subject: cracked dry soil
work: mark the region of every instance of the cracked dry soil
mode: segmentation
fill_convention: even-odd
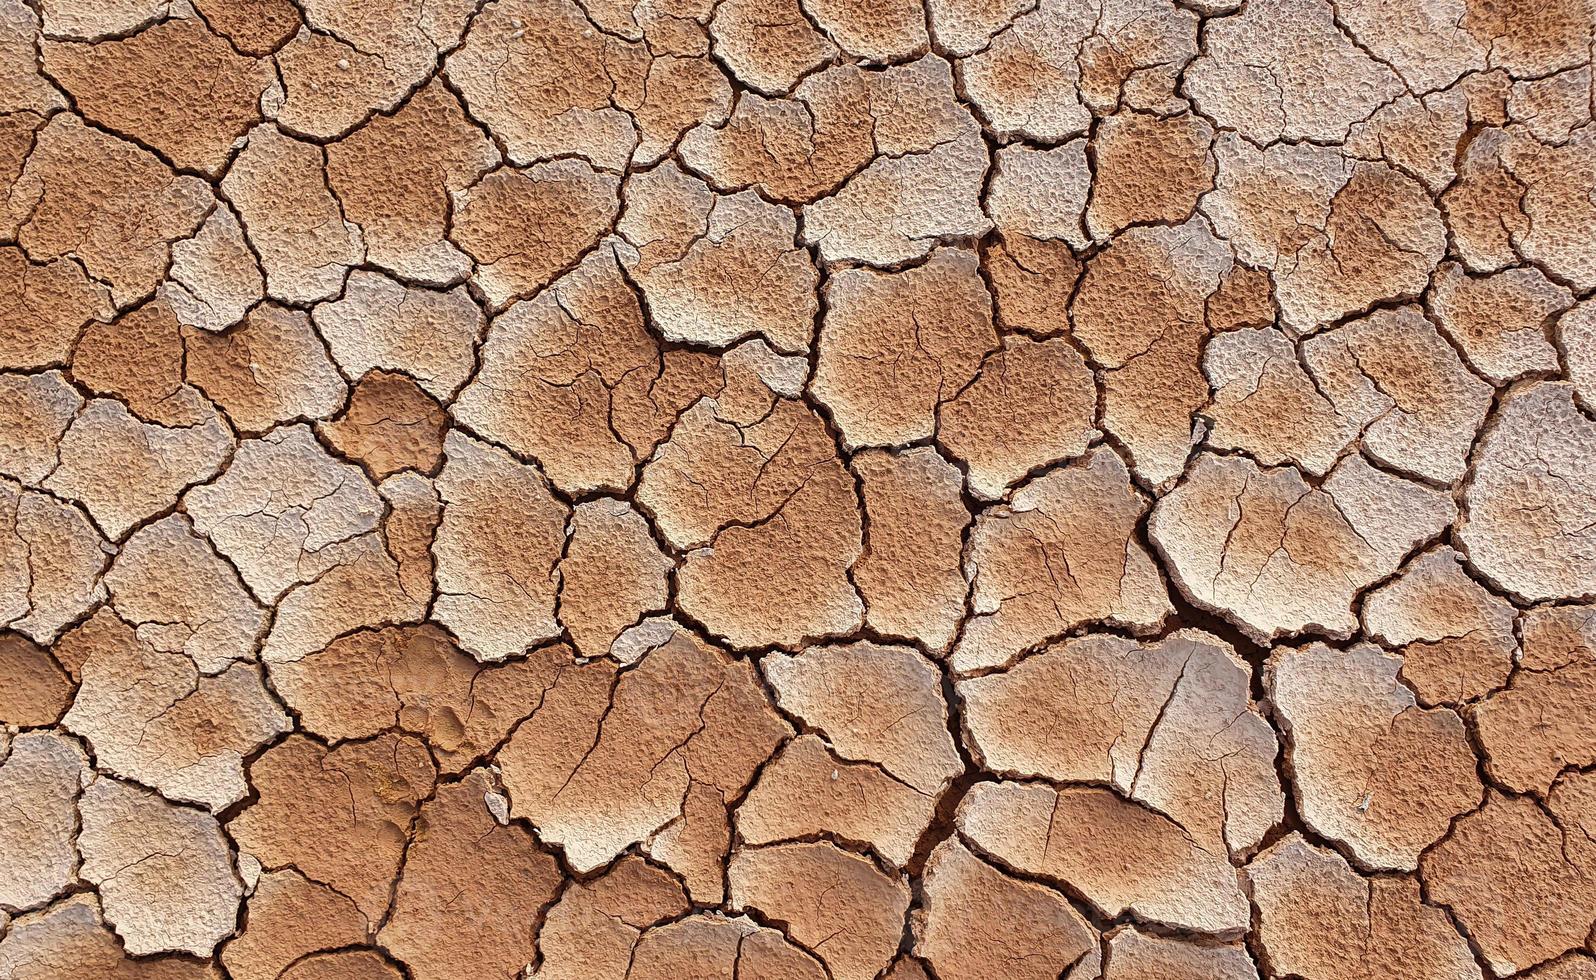
[[[1596,980],[1596,9],[1586,0],[0,0],[0,980]]]

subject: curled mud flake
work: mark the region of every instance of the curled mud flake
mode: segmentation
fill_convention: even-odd
[[[571,494],[600,490],[623,493],[632,486],[636,461],[632,447],[625,443],[612,424],[614,389],[630,374],[657,366],[660,352],[646,325],[638,301],[609,249],[599,249],[533,299],[517,303],[491,321],[481,353],[481,367],[453,406],[454,416],[480,434],[540,463],[554,485]]]
[[[54,471],[60,462],[59,448],[65,432],[84,404],[84,400],[59,370],[34,374],[0,374],[0,451],[0,473],[27,486],[37,486]]]
[[[78,830],[77,804],[81,779],[88,771],[88,759],[75,739],[50,730],[18,734],[0,765],[0,792],[8,803],[0,812],[0,907],[15,911],[41,908],[70,889],[76,879],[78,856],[74,843]],[[0,965],[5,962],[4,944],[0,942]]]
[[[917,842],[932,822],[936,799],[889,776],[876,764],[846,762],[833,755],[819,736],[805,734],[792,741],[761,771],[760,778],[736,812],[736,827],[741,841],[753,845],[823,836],[864,843],[895,867],[908,865]]]
[[[722,196],[669,161],[627,180],[626,211],[616,228],[627,244],[617,250],[648,305],[651,323],[668,340],[722,347],[734,343],[756,332],[782,352],[808,351],[819,302],[815,293],[819,275],[810,256],[796,243],[797,221],[791,210],[763,201],[752,190]]]
[[[228,831],[241,849],[253,855],[268,870],[292,868],[350,898],[368,922],[378,922],[388,908],[392,883],[397,876],[419,802],[433,794],[435,771],[423,743],[410,736],[386,734],[370,741],[346,742],[331,750],[295,733],[250,763],[248,777],[257,794],[228,824]]]
[[[1517,657],[1516,611],[1510,603],[1492,593],[1468,575],[1457,552],[1443,544],[1411,560],[1397,577],[1366,596],[1362,610],[1363,629],[1370,638],[1403,654],[1401,676],[1426,705],[1470,703],[1504,686]]]
[[[177,950],[206,958],[233,930],[243,889],[234,869],[231,849],[215,818],[207,813],[169,803],[159,795],[102,775],[87,784],[78,803],[82,826],[77,845],[83,857],[80,875],[98,889],[106,914],[129,953],[137,956]]]
[[[1592,737],[1591,691],[1596,690],[1596,609],[1588,604],[1537,608],[1525,614],[1522,622],[1523,650],[1518,669],[1505,689],[1492,694],[1474,710],[1473,717],[1489,776],[1514,792],[1547,793],[1564,770],[1596,765],[1596,738]]]
[[[976,784],[960,804],[957,823],[961,837],[974,851],[1003,867],[1065,886],[1082,895],[1102,915],[1116,918],[1129,913],[1142,921],[1182,930],[1225,936],[1242,934],[1248,927],[1249,905],[1234,868],[1223,854],[1205,850],[1173,821],[1104,789],[1088,787],[1055,789],[1043,784],[997,782]]]
[[[952,643],[963,615],[967,587],[961,565],[964,532],[972,517],[962,498],[963,474],[932,447],[918,447],[899,453],[870,449],[854,456],[851,469],[860,480],[866,531],[866,549],[853,568],[852,578],[865,605],[866,624],[882,634],[916,641],[933,652],[943,652]]]
[[[275,305],[256,306],[239,325],[223,334],[196,330],[185,331],[186,377],[221,408],[239,430],[263,433],[279,423],[329,417],[343,406],[349,392],[304,312]]]
[[[0,624],[44,645],[54,640],[65,627],[82,616],[107,596],[101,578],[109,561],[109,548],[82,511],[46,493],[24,488],[8,480],[0,479]]]
[[[1015,492],[1010,502],[989,508],[976,519],[965,555],[965,574],[972,586],[972,612],[950,658],[953,669],[961,674],[1005,665],[1026,650],[1084,624],[1103,622],[1135,631],[1154,631],[1172,612],[1163,576],[1135,531],[1147,511],[1147,501],[1130,482],[1124,463],[1110,448],[1100,447],[1078,462],[1047,472]]]
[[[408,280],[443,286],[460,282],[472,272],[471,259],[445,237],[452,213],[451,195],[458,194],[500,161],[490,140],[469,121],[456,97],[440,82],[434,81],[411,98],[395,115],[379,115],[351,135],[327,147],[328,182],[349,220],[362,226],[369,262]]]
[[[100,907],[91,893],[74,895],[35,915],[19,917],[0,940],[0,970],[15,980],[71,980],[86,976],[116,980],[221,980],[222,974],[215,965],[181,957],[133,958],[101,916]]]
[[[838,980],[871,980],[887,967],[897,951],[910,898],[909,887],[899,877],[887,875],[866,858],[844,851],[827,842],[772,845],[764,848],[744,848],[734,853],[727,868],[731,887],[730,906],[735,910],[749,909],[771,919],[785,922],[791,939],[826,964],[826,974]]]
[[[1422,899],[1419,879],[1406,875],[1366,877],[1353,869],[1339,853],[1308,843],[1300,834],[1292,833],[1257,857],[1245,869],[1258,914],[1257,943],[1279,975],[1301,976],[1305,980],[1448,980],[1481,975],[1468,947],[1445,913]],[[1434,882],[1429,880],[1431,899],[1435,896]]]
[[[293,870],[263,872],[248,900],[243,929],[223,946],[219,958],[234,980],[276,980],[285,968],[309,954],[321,950],[365,943],[369,930],[368,922],[351,900],[325,885],[314,882]]]
[[[341,299],[314,307],[312,319],[344,375],[358,378],[377,368],[405,373],[440,401],[449,399],[460,389],[474,369],[477,343],[485,317],[463,286],[443,292],[404,285],[376,272],[357,270],[351,274]]]
[[[442,980],[466,976],[509,976],[537,958],[536,921],[529,911],[547,905],[556,895],[562,876],[554,859],[539,848],[536,838],[522,825],[499,826],[483,803],[483,795],[493,785],[482,770],[474,770],[460,782],[440,786],[435,797],[422,805],[414,839],[408,849],[389,919],[377,937],[382,946],[409,966],[409,975],[419,980]]]
[[[504,660],[557,635],[560,628],[555,618],[558,583],[557,562],[563,550],[568,508],[552,496],[548,483],[536,468],[519,462],[501,449],[452,430],[445,439],[445,463],[435,483],[445,508],[434,542],[438,593],[430,617],[452,631],[468,652],[483,662]]]
[[[375,370],[355,384],[347,408],[335,420],[318,424],[317,430],[339,454],[362,465],[375,479],[382,480],[403,469],[427,473],[435,471],[443,458],[443,443],[449,417],[436,400],[405,374]]]
[[[260,120],[261,95],[277,84],[270,62],[241,55],[197,17],[177,17],[125,38],[94,42],[43,42],[42,66],[74,100],[77,111],[87,119],[158,150],[176,166],[216,177],[230,159],[235,144]]]
[[[1309,647],[1280,649],[1272,656],[1265,679],[1285,736],[1288,766],[1304,823],[1317,833],[1346,847],[1364,866],[1382,870],[1414,871],[1422,851],[1446,835],[1455,818],[1478,807],[1483,797],[1475,757],[1462,720],[1453,710],[1418,708],[1413,692],[1398,681],[1402,659],[1365,643],[1342,652],[1319,643]]]
[[[495,309],[502,309],[516,300],[533,296],[594,247],[613,224],[619,207],[619,179],[579,160],[563,159],[519,170],[505,167],[491,172],[455,196],[452,240],[476,263],[472,279]]]
[[[78,665],[81,686],[62,724],[94,745],[99,767],[155,788],[170,800],[198,803],[217,813],[248,795],[242,761],[293,724],[266,688],[258,665],[235,663],[213,676],[202,675],[184,652],[158,650],[110,610],[104,609],[58,641],[62,657]]]
[[[530,976],[535,980],[589,980],[592,976],[627,977],[640,936],[651,927],[683,916],[691,908],[679,882],[669,873],[635,856],[624,856],[596,879],[572,884],[546,914],[537,942],[543,959]]]
[[[1596,853],[1587,834],[1596,829],[1596,808],[1589,776],[1580,774],[1559,785],[1544,804],[1530,797],[1509,797],[1491,791],[1483,807],[1459,820],[1448,838],[1425,855],[1420,869],[1430,901],[1450,911],[1480,950],[1487,965],[1498,975],[1512,974],[1584,947],[1596,917]]]
[[[938,796],[964,768],[947,729],[948,707],[943,695],[940,671],[912,648],[860,642],[845,645],[811,647],[796,655],[770,654],[760,663],[782,709],[822,735],[836,754],[844,760],[876,763],[888,774],[928,796]]]
[[[1239,945],[1201,945],[1178,938],[1165,937],[1133,926],[1124,926],[1108,934],[1107,963],[1104,980],[1258,980],[1257,967],[1246,949]]]
[[[37,135],[35,145],[0,214],[0,234],[12,237],[35,263],[73,257],[121,309],[152,293],[166,272],[173,242],[191,237],[216,204],[212,188],[197,177],[176,175],[153,154],[130,142],[91,128],[73,113],[59,113]],[[87,296],[72,304],[70,298],[76,291],[58,276],[44,276],[39,283],[55,301],[34,314],[46,328],[67,312],[58,306],[64,301],[81,309]]]
[[[809,390],[829,410],[849,448],[881,445],[896,446],[930,438],[935,432],[937,411],[974,380],[986,355],[998,345],[991,314],[991,299],[979,274],[975,253],[948,249],[936,251],[925,264],[896,274],[863,269],[840,271],[829,280],[826,291],[828,312],[820,333],[818,366]]]
[[[359,226],[349,221],[328,186],[322,147],[285,136],[273,126],[263,125],[251,131],[246,144],[220,186],[240,215],[247,237],[263,266],[269,296],[287,303],[310,303],[339,296],[351,267],[365,260],[365,247]]]
[[[588,656],[607,656],[619,635],[649,614],[667,609],[669,595],[669,575],[675,566],[673,560],[661,552],[646,518],[625,501],[605,498],[578,504],[572,512],[570,540],[558,569],[561,579],[560,618],[578,650]]]
[[[1533,600],[1589,598],[1596,594],[1596,562],[1591,561],[1596,533],[1596,424],[1575,404],[1573,387],[1565,383],[1537,383],[1511,389],[1497,408],[1475,453],[1473,471],[1466,487],[1456,533],[1459,547],[1489,582],[1517,596]]]
[[[1352,604],[1360,591],[1392,575],[1413,547],[1438,535],[1457,513],[1451,496],[1375,469],[1359,456],[1347,456],[1317,488],[1293,468],[1263,469],[1247,458],[1201,455],[1181,483],[1154,506],[1148,534],[1178,587],[1193,603],[1218,613],[1261,642],[1306,632],[1346,639],[1358,628]]]

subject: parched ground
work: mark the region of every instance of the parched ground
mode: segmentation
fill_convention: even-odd
[[[0,0],[0,980],[1596,980],[1596,8],[1573,0]]]

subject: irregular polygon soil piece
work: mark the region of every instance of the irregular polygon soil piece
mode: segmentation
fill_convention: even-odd
[[[65,100],[56,88],[40,73],[36,47],[40,29],[39,13],[24,0],[5,0],[0,6],[0,94],[0,113],[42,113],[65,104]]]
[[[1383,870],[1414,871],[1422,851],[1446,834],[1454,818],[1479,806],[1483,792],[1463,721],[1451,710],[1418,708],[1412,691],[1398,681],[1401,658],[1364,643],[1342,652],[1317,643],[1308,647],[1276,651],[1265,676],[1286,740],[1288,766],[1303,821],[1318,834],[1344,845],[1365,866]]]
[[[475,351],[485,318],[463,286],[444,292],[405,286],[378,273],[358,269],[351,274],[341,299],[316,306],[311,317],[345,374],[359,378],[375,368],[403,372],[440,400],[448,399],[464,384],[474,367]]]
[[[317,430],[339,454],[364,466],[374,479],[381,480],[406,468],[430,474],[441,463],[448,416],[435,399],[405,374],[375,370],[355,383],[347,409],[336,420],[318,425]]]
[[[350,267],[365,259],[365,248],[359,227],[346,219],[338,201],[328,186],[322,147],[285,136],[274,127],[263,125],[250,132],[247,143],[220,186],[241,217],[249,241],[260,258],[270,296],[284,302],[307,303],[333,298],[341,292]]]
[[[432,618],[451,630],[468,652],[483,662],[503,660],[559,633],[556,620],[557,564],[565,542],[568,508],[553,497],[541,471],[514,459],[504,450],[452,430],[445,439],[446,462],[435,483],[445,508],[433,545],[439,594],[432,607]]]
[[[1103,622],[1138,631],[1155,629],[1172,612],[1163,576],[1135,532],[1147,510],[1147,500],[1131,485],[1124,463],[1111,448],[1099,447],[1082,460],[1044,474],[1015,492],[1010,502],[991,507],[976,518],[965,557],[965,573],[972,585],[972,610],[949,662],[960,673],[1003,666],[1025,650],[1086,623]]]
[[[222,974],[211,964],[180,958],[133,959],[103,920],[93,894],[77,894],[34,916],[19,918],[0,941],[0,970],[14,980],[68,980],[88,976],[110,980],[220,980]]]
[[[1408,876],[1362,877],[1338,852],[1314,846],[1294,832],[1257,857],[1246,869],[1259,915],[1257,934],[1260,947],[1278,975],[1299,976],[1306,980],[1455,980],[1480,976],[1468,946],[1443,912],[1422,900],[1419,880]]]
[[[836,45],[849,54],[868,62],[888,62],[902,60],[929,47],[925,12],[921,0],[801,0],[802,9]]]
[[[1457,179],[1457,144],[1469,126],[1469,98],[1461,85],[1446,90],[1428,93],[1421,97],[1405,94],[1376,111],[1366,122],[1354,124],[1346,146],[1348,155],[1363,159],[1383,159],[1397,169],[1409,172],[1418,178],[1432,195],[1440,194]]]
[[[991,319],[991,299],[978,272],[975,253],[945,248],[934,252],[925,264],[894,274],[865,269],[846,269],[831,277],[826,287],[827,315],[820,331],[818,367],[808,389],[829,410],[848,447],[908,444],[934,435],[938,409],[973,381],[984,358],[998,343]]]
[[[1431,299],[1436,317],[1449,339],[1458,344],[1470,365],[1494,383],[1504,383],[1532,373],[1557,371],[1558,355],[1547,335],[1546,322],[1572,305],[1572,295],[1566,287],[1549,281],[1537,268],[1512,269],[1481,277],[1472,276],[1456,263],[1446,263],[1436,272]]]
[[[1211,150],[1213,129],[1204,119],[1191,113],[1165,118],[1130,111],[1117,113],[1103,121],[1096,135],[1095,157],[1096,175],[1086,221],[1092,237],[1102,241],[1130,225],[1143,222],[1181,224],[1191,216],[1202,193],[1212,189],[1216,167]]]
[[[378,922],[388,907],[391,885],[397,874],[420,802],[434,792],[435,771],[424,745],[414,737],[386,734],[370,741],[348,742],[329,750],[297,733],[272,748],[249,765],[248,777],[259,796],[229,821],[228,829],[235,842],[270,871],[291,866],[309,879],[327,885],[352,900],[368,922]]]
[[[1041,885],[1012,878],[975,856],[954,837],[942,842],[931,854],[925,868],[923,906],[914,913],[915,953],[931,964],[943,980],[977,980],[997,975],[1019,980],[1054,980],[1099,959],[1098,936],[1060,893]]]
[[[0,291],[0,364],[10,368],[33,368],[65,365],[84,327],[94,318],[110,318],[109,294],[102,285],[89,279],[80,263],[67,258],[41,262],[18,247],[0,246],[0,282],[6,287]]]
[[[350,900],[325,885],[308,880],[295,870],[262,873],[248,900],[243,929],[221,949],[220,960],[235,980],[275,980],[288,965],[314,951],[364,943],[368,933],[368,923]]]
[[[1200,945],[1143,931],[1133,926],[1126,926],[1108,936],[1108,967],[1103,980],[1258,980],[1257,968],[1244,947]]]
[[[881,634],[918,641],[931,651],[944,651],[952,641],[963,616],[967,587],[961,566],[964,530],[972,518],[961,496],[964,476],[932,447],[918,447],[899,453],[871,449],[854,456],[851,469],[860,480],[865,519],[865,552],[855,564],[852,575],[865,606],[866,623]]]
[[[631,248],[619,250],[629,274],[647,300],[651,322],[669,340],[725,347],[756,332],[784,352],[807,352],[814,328],[818,274],[808,253],[797,244],[797,219],[790,210],[764,201],[751,190],[722,196],[671,161],[627,180],[625,213],[616,228]]]
[[[1270,0],[1245,6],[1237,16],[1220,19],[1205,34],[1205,46],[1188,71],[1185,87],[1200,110],[1223,127],[1232,128],[1256,144],[1266,144],[1279,139],[1295,141],[1310,139],[1333,143],[1346,139],[1350,127],[1402,92],[1404,83],[1387,64],[1375,59],[1337,26],[1335,8],[1326,0]]]
[[[741,840],[754,845],[832,835],[840,839],[867,843],[877,854],[899,868],[909,863],[917,842],[931,822],[936,799],[888,775],[878,765],[843,762],[831,753],[821,737],[805,734],[792,741],[761,771],[759,779],[737,810],[736,825]]]
[[[531,832],[521,825],[499,826],[482,800],[491,783],[482,770],[475,770],[460,782],[441,786],[435,798],[423,804],[388,920],[377,937],[384,947],[409,966],[411,975],[421,980],[470,976],[509,976],[537,958],[536,922],[526,911],[547,905],[555,896],[562,876],[554,859],[542,851]]]
[[[106,597],[106,589],[100,578],[109,562],[108,547],[82,511],[53,497],[0,478],[0,626],[18,631],[38,643],[50,643],[64,628]]]
[[[878,157],[830,196],[804,207],[804,237],[827,261],[856,260],[881,266],[911,261],[927,255],[938,240],[982,237],[993,225],[981,205],[982,183],[991,165],[988,149],[967,109],[956,100],[950,65],[938,57],[930,56],[907,66],[895,67],[869,77]]]
[[[111,538],[121,538],[141,522],[174,506],[184,489],[215,476],[235,447],[234,439],[221,418],[212,411],[203,424],[175,429],[138,420],[118,399],[92,399],[71,424],[59,445],[61,463],[44,482],[45,488],[80,503]]]
[[[91,277],[105,285],[119,309],[153,292],[165,272],[172,242],[192,235],[216,203],[210,187],[197,177],[176,175],[154,155],[132,143],[88,127],[75,113],[60,113],[42,129],[0,215],[0,234],[10,233],[35,262],[74,256]],[[49,292],[60,296],[62,281],[48,276]],[[46,307],[52,317],[66,311]]]
[[[970,492],[983,500],[996,500],[1031,471],[1081,455],[1100,433],[1094,426],[1096,391],[1091,373],[1078,351],[1063,337],[1037,341],[1024,336],[1009,335],[1000,348],[985,359],[974,381],[939,408],[937,443],[965,469]]]
[[[0,428],[0,473],[28,486],[36,486],[59,465],[59,445],[66,430],[84,403],[83,399],[58,370],[35,374],[0,374],[0,417],[6,424]]]
[[[1365,597],[1361,616],[1367,636],[1403,654],[1402,677],[1426,704],[1446,703],[1457,704],[1478,699],[1507,683],[1517,649],[1514,607],[1469,577],[1457,552],[1443,544],[1406,564],[1400,575]]]
[[[320,139],[337,137],[380,112],[390,111],[437,68],[440,53],[455,49],[476,6],[466,0],[402,0],[376,7],[347,0],[302,0],[304,19],[316,30],[303,29],[277,54],[277,63],[285,88],[276,116],[286,129]]]
[[[731,919],[720,913],[701,913],[648,930],[637,942],[626,973],[628,980],[665,980],[685,976],[714,980],[741,980],[787,978],[791,980],[819,980],[832,976],[816,956],[804,950],[774,928],[760,926],[744,915]]]
[[[516,300],[532,296],[591,249],[612,226],[619,207],[619,179],[595,169],[580,160],[564,159],[520,169],[497,168],[455,195],[451,238],[474,262],[473,280],[496,310]]]
[[[1103,426],[1125,443],[1134,472],[1144,482],[1164,489],[1183,472],[1196,440],[1191,417],[1210,397],[1199,367],[1201,346],[1208,334],[1205,305],[1233,268],[1230,245],[1214,237],[1202,217],[1194,217],[1182,225],[1135,228],[1125,232],[1089,262],[1071,308],[1076,336],[1102,370]]]
[[[1505,690],[1493,694],[1476,708],[1473,717],[1489,776],[1513,791],[1546,794],[1564,769],[1596,764],[1596,622],[1596,608],[1586,605],[1537,608],[1524,614],[1522,625],[1523,649],[1519,667]]]
[[[643,82],[648,56],[640,47],[598,31],[573,0],[495,0],[475,16],[462,46],[448,57],[445,70],[450,83],[463,95],[468,110],[506,144],[511,160],[521,167],[552,158],[574,156],[611,171],[624,170],[639,139],[632,118],[614,103],[618,88],[627,91]]]
[[[1345,639],[1358,627],[1351,604],[1360,591],[1394,573],[1413,546],[1438,534],[1457,513],[1450,496],[1377,470],[1357,456],[1346,457],[1320,486],[1312,487],[1292,468],[1266,469],[1243,457],[1221,457],[1202,453],[1184,481],[1154,506],[1148,533],[1179,588],[1196,605],[1217,612],[1260,641],[1308,631]]]
[[[1039,336],[1067,333],[1070,329],[1067,304],[1060,304],[1058,299],[1071,293],[1081,273],[1081,266],[1065,241],[1039,239],[1005,231],[983,247],[983,266],[992,288],[998,320],[1008,329]]]
[[[864,607],[846,573],[861,551],[862,522],[854,480],[837,458],[835,444],[820,418],[802,403],[781,397],[764,416],[747,423],[722,415],[719,403],[703,400],[682,416],[669,439],[645,467],[636,499],[650,512],[667,543],[688,553],[677,577],[681,610],[704,624],[709,631],[737,647],[797,646],[813,638],[849,633],[860,624]],[[767,571],[780,565],[784,574],[772,577]]]
[[[1249,698],[1250,671],[1219,639],[1192,630],[1149,645],[1111,636],[1088,636],[1062,642],[1025,659],[1007,671],[956,682],[970,747],[987,769],[1002,775],[1105,784],[1171,817],[1205,847],[1243,851],[1255,845],[1280,818],[1284,798],[1273,766],[1278,749],[1274,732]]]
[[[732,910],[750,909],[787,924],[787,935],[826,964],[826,973],[837,980],[872,980],[888,965],[897,950],[911,893],[903,880],[883,874],[871,861],[820,841],[740,849],[733,854],[728,866]]]
[[[187,427],[204,423],[211,410],[203,394],[185,381],[181,327],[170,309],[158,300],[129,312],[110,324],[91,324],[79,339],[70,365],[74,379],[97,394],[119,398],[139,419],[166,427]]]
[[[379,952],[363,949],[314,953],[293,964],[280,975],[279,980],[403,980],[404,974]]]
[[[685,798],[693,784],[703,785],[725,802],[737,798],[789,729],[766,700],[752,667],[681,634],[621,673],[603,703],[588,702],[581,721],[562,725],[544,709],[520,727],[498,756],[515,815],[530,818],[543,840],[561,846],[572,866],[585,872],[604,865],[630,846],[645,841],[682,815]],[[545,707],[561,691],[545,694]]]
[[[1586,406],[1596,403],[1596,303],[1585,301],[1563,316],[1557,323],[1558,342],[1567,365],[1568,378],[1574,386],[1576,397]]]
[[[577,504],[572,513],[569,542],[558,569],[561,580],[559,616],[577,649],[587,656],[604,656],[622,633],[650,613],[665,610],[669,596],[669,575],[676,564],[661,552],[646,518],[625,501],[604,498]]]
[[[293,724],[264,686],[259,667],[235,663],[216,676],[203,676],[183,653],[157,650],[109,610],[104,610],[60,639],[61,654],[77,664],[82,683],[62,725],[93,743],[99,767],[156,789],[171,800],[198,803],[217,813],[248,793],[243,774],[243,759]]]
[[[634,856],[625,856],[595,880],[573,884],[547,912],[537,940],[543,959],[531,976],[535,980],[586,980],[593,976],[625,976],[640,935],[651,926],[686,913],[690,907],[680,885],[670,873]]]
[[[43,43],[43,66],[74,99],[76,109],[88,119],[158,150],[177,167],[201,171],[214,178],[227,161],[235,143],[259,120],[261,95],[276,82],[269,63],[237,54],[225,40],[212,33],[200,18],[182,17],[165,21],[130,37],[91,43]]]
[[[793,87],[807,75],[826,64],[837,54],[837,48],[817,31],[805,16],[798,0],[727,0],[714,6],[715,13],[708,26],[717,57],[737,79],[753,90],[765,95],[780,95]]]
[[[958,827],[963,839],[978,853],[1017,871],[1060,883],[1085,897],[1103,916],[1118,917],[1128,912],[1143,921],[1195,932],[1229,935],[1246,931],[1250,906],[1238,883],[1236,871],[1225,857],[1202,848],[1171,820],[1101,788],[1075,787],[1057,790],[1041,784],[1001,782],[975,784],[959,806]]]
[[[948,708],[943,696],[940,671],[910,647],[882,645],[863,641],[845,645],[811,647],[796,655],[772,654],[762,659],[761,668],[783,709],[823,736],[841,759],[877,763],[886,773],[928,795],[938,795],[964,768],[947,728]]]
[[[13,741],[0,766],[0,790],[8,804],[0,813],[0,906],[13,910],[39,908],[67,890],[75,881],[78,857],[74,844],[78,827],[77,805],[81,775],[87,771],[88,760],[75,740],[52,731],[20,733]]]
[[[624,491],[634,482],[634,449],[623,441],[612,426],[613,390],[628,374],[657,364],[658,346],[648,332],[638,299],[622,275],[610,249],[599,249],[533,299],[519,302],[492,320],[481,353],[481,367],[452,408],[457,419],[521,455],[537,460],[555,485],[572,494],[596,490]]]
[[[414,627],[389,627],[350,634],[296,661],[269,665],[274,688],[297,714],[302,730],[335,741],[370,738],[395,727],[426,740],[444,773],[453,773],[496,748],[520,720],[534,714],[571,659],[570,650],[552,646],[523,659],[485,667],[459,650],[442,630],[432,624]]]
[[[1062,241],[1077,248],[1085,247],[1089,241],[1083,221],[1092,186],[1092,174],[1086,154],[1087,140],[1079,139],[1058,147],[1043,150],[1018,143],[1004,148],[996,155],[993,174],[985,203],[997,227],[1004,235],[1048,241]]]
[[[1470,448],[1491,404],[1492,387],[1469,372],[1417,305],[1396,309],[1384,309],[1320,333],[1302,343],[1302,357],[1320,389],[1336,404],[1338,412],[1358,423],[1362,447],[1375,461],[1438,483],[1453,483],[1465,473]]]
[[[1514,973],[1583,947],[1596,919],[1596,854],[1585,835],[1596,830],[1596,809],[1591,806],[1589,780],[1582,776],[1554,791],[1548,805],[1527,797],[1507,797],[1492,791],[1481,809],[1460,819],[1447,839],[1425,855],[1421,868],[1430,901],[1450,911],[1481,951],[1487,964],[1498,976]]]
[[[997,136],[1054,144],[1086,130],[1091,117],[1081,100],[1080,44],[1092,33],[1100,10],[1055,0],[1044,0],[1027,11],[1020,3],[994,17],[985,33],[992,38],[989,44],[969,46],[960,67],[968,97]],[[956,17],[958,8],[984,6],[998,14],[999,4],[933,3],[933,23]]]
[[[370,123],[327,148],[328,181],[349,219],[363,227],[369,262],[410,280],[445,286],[464,279],[471,271],[470,259],[445,237],[452,207],[450,195],[460,192],[499,161],[489,139],[467,119],[457,99],[436,80],[410,98],[396,114],[375,116]]]
[[[829,194],[872,159],[873,151],[873,122],[866,74],[853,65],[837,65],[805,78],[788,97],[770,98],[744,92],[723,126],[701,125],[687,132],[679,146],[679,157],[689,170],[704,177],[717,191],[732,192],[754,187],[771,199],[785,203],[806,203]]]
[[[1456,533],[1459,547],[1491,584],[1512,594],[1533,600],[1596,597],[1596,562],[1591,561],[1596,535],[1596,423],[1581,412],[1567,383],[1538,383],[1509,390],[1494,414],[1476,451]]]
[[[268,304],[254,308],[240,324],[224,333],[189,331],[185,339],[187,377],[222,409],[239,429],[259,433],[285,421],[326,418],[342,407],[349,392],[304,312]]]
[[[223,330],[239,322],[247,311],[263,298],[265,286],[263,274],[244,237],[243,229],[230,205],[221,202],[192,237],[173,244],[167,278],[157,293],[184,326],[215,332]]]
[[[1562,145],[1546,146],[1522,132],[1514,132],[1514,139],[1503,149],[1502,162],[1524,189],[1521,208],[1527,220],[1523,233],[1514,235],[1514,243],[1525,258],[1539,264],[1580,291],[1596,287],[1596,250],[1591,244],[1596,232],[1596,206],[1586,192],[1596,176],[1596,140],[1588,130],[1583,128]]]
[[[1526,186],[1507,166],[1504,160],[1505,151],[1512,141],[1512,134],[1503,128],[1484,129],[1468,146],[1458,159],[1458,179],[1439,196],[1457,255],[1472,273],[1488,273],[1498,271],[1520,260],[1516,242],[1529,232],[1530,220],[1523,210]]]
[[[1187,7],[1168,0],[1106,0],[1096,9],[1093,31],[1080,46],[1081,100],[1100,118],[1123,106],[1168,116],[1190,108],[1182,88],[1185,68],[1197,54],[1200,14],[1219,13],[1231,0],[1206,0]]]
[[[21,727],[47,726],[55,724],[71,704],[75,690],[75,679],[66,672],[52,653],[22,635],[8,632],[0,635],[0,724]]]
[[[234,567],[219,557],[207,539],[196,533],[189,518],[180,512],[145,526],[125,542],[105,577],[113,608],[154,650],[184,653],[203,674],[219,674],[230,662],[253,659],[256,644],[265,627],[266,615],[242,583]]]
[[[402,472],[378,485],[378,492],[389,508],[384,524],[387,551],[397,564],[397,575],[400,588],[409,599],[418,604],[430,603],[434,590],[434,559],[431,546],[442,515],[442,504],[432,480],[414,472]]]
[[[84,788],[79,805],[83,827],[77,843],[83,857],[81,875],[98,889],[106,913],[130,954],[143,955],[167,951],[184,951],[203,957],[210,956],[218,942],[233,932],[242,891],[228,843],[215,819],[206,813],[175,805],[148,791],[101,775]]]

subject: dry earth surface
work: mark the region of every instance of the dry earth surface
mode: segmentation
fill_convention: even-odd
[[[0,979],[165,980],[1596,980],[1596,138],[1592,0],[0,0]]]

